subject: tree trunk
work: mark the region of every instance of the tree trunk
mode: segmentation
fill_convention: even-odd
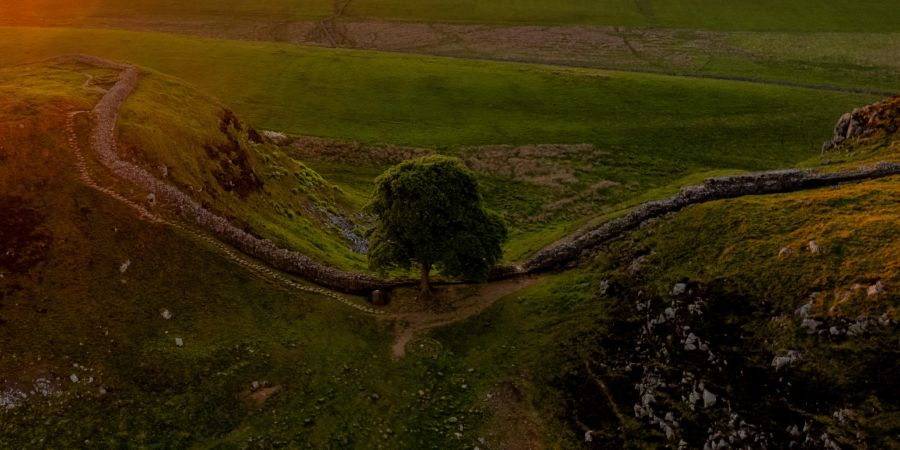
[[[432,267],[431,263],[422,264],[422,275],[420,285],[420,298],[426,299],[430,296],[431,292],[430,285],[430,280],[429,278]]]

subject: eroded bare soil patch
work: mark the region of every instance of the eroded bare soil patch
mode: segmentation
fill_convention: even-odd
[[[519,277],[480,285],[462,284],[436,287],[431,297],[427,299],[419,299],[417,288],[403,288],[395,290],[392,295],[393,300],[384,318],[395,321],[397,330],[397,336],[392,347],[392,353],[395,358],[402,358],[406,352],[406,345],[417,336],[429,330],[441,327],[470,318],[482,312],[491,306],[498,300],[541,281],[539,277]]]

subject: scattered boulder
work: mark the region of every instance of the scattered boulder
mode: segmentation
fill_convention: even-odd
[[[785,257],[783,256],[789,256],[792,252],[790,248],[788,247],[783,247],[779,252],[779,256]]]
[[[871,296],[875,296],[880,294],[884,292],[884,287],[880,280],[878,282],[871,286],[867,289],[867,295],[871,297]]]
[[[687,285],[684,283],[676,283],[673,287],[671,293],[673,296],[677,296],[681,295],[685,293],[687,289]]]
[[[0,409],[5,410],[10,410],[17,407],[28,398],[25,393],[11,388],[0,391]]]
[[[820,253],[820,248],[818,244],[817,244],[815,240],[811,240],[808,244],[809,253],[816,254]]]
[[[868,318],[864,317],[860,317],[857,321],[850,325],[847,331],[847,335],[854,337],[857,336],[861,336],[865,334],[869,331],[869,327],[870,323]]]
[[[129,258],[128,260],[127,260],[121,264],[119,269],[120,271],[120,273],[125,273],[129,268],[131,264],[131,262]]]
[[[676,310],[671,307],[667,307],[664,311],[665,317],[668,319],[674,319],[676,314]]]
[[[802,328],[806,328],[809,335],[815,333],[819,326],[822,325],[822,322],[812,319],[807,318],[802,321],[801,326]]]
[[[599,292],[598,292],[600,296],[605,296],[610,286],[609,281],[607,280],[602,280],[599,287]]]
[[[707,390],[704,389],[702,396],[704,403],[704,407],[708,408],[709,407],[714,406],[717,401],[717,396],[711,392]]]
[[[793,350],[789,350],[786,355],[779,356],[773,357],[772,365],[777,371],[784,367],[792,365],[802,360],[802,355],[799,351]]]
[[[173,318],[175,316],[167,309],[163,309],[161,312],[161,317],[166,320],[169,320]]]
[[[684,346],[684,350],[688,351],[692,351],[697,349],[697,344],[699,340],[694,333],[690,333],[686,339]]]
[[[629,267],[629,273],[632,275],[636,275],[640,273],[642,269],[643,264],[646,258],[646,255],[643,255],[634,259],[631,263]]]
[[[184,346],[184,342],[182,338],[178,337],[174,340],[177,347],[182,347]]]
[[[807,318],[812,307],[812,302],[810,301],[810,302],[805,304],[799,308],[795,311],[795,315],[796,315],[802,319],[806,319]]]

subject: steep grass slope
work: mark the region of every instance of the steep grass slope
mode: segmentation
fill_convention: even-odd
[[[301,162],[286,155],[259,132],[242,122],[233,112],[182,82],[158,73],[146,72],[123,108],[117,128],[119,157],[139,163],[151,173],[252,234],[270,239],[280,246],[297,250],[319,261],[345,268],[361,269],[365,267],[365,245],[359,235],[364,224],[356,216],[360,208],[360,201],[347,196]]]

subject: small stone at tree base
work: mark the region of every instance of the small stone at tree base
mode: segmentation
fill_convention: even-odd
[[[385,306],[388,302],[388,298],[387,293],[381,290],[374,290],[371,295],[371,303],[376,306]]]

